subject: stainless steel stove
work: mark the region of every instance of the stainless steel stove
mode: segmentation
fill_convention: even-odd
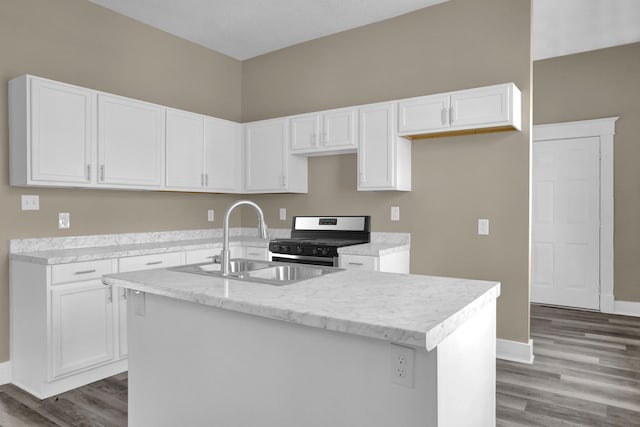
[[[338,266],[338,247],[367,243],[370,241],[370,216],[293,216],[291,239],[272,239],[269,244],[270,258],[274,261],[298,263],[331,266]]]

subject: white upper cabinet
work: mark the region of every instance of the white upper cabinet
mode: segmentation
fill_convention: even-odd
[[[195,113],[171,109],[167,109],[166,122],[166,188],[199,192],[239,192],[241,187],[241,125],[230,121],[203,116]]]
[[[498,85],[401,100],[398,104],[398,135],[410,138],[442,133],[471,133],[475,131],[521,130],[521,94],[518,88],[512,83]]]
[[[355,152],[357,145],[357,108],[343,108],[333,110],[290,117],[291,141],[291,153],[302,155],[323,155]]]
[[[290,156],[288,146],[288,131],[289,119],[275,119],[249,123],[245,125],[245,192],[307,192],[307,159],[302,157]]]
[[[204,118],[200,115],[179,110],[167,109],[166,116],[166,188],[178,189],[201,190],[204,186],[203,155],[204,133]]]
[[[12,185],[84,186],[95,182],[94,154],[95,140],[95,96],[93,92],[83,88],[29,76],[22,76],[9,82],[9,103],[11,171],[10,176]]]
[[[113,95],[98,94],[98,185],[110,187],[125,187],[158,189],[162,186],[163,176],[164,144],[164,109],[160,106]]]
[[[204,118],[204,185],[207,191],[226,192],[241,192],[242,183],[242,125],[231,121],[209,117]]]
[[[411,191],[411,141],[397,137],[396,128],[396,102],[389,102],[369,105],[361,107],[359,113],[359,133],[360,137],[358,153],[358,191],[394,190],[403,191]]]

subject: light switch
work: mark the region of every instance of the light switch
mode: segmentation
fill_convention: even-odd
[[[66,229],[70,228],[70,214],[68,213],[59,213],[58,226],[59,229]]]
[[[39,210],[39,196],[37,195],[22,195],[21,198],[21,206],[22,210]]]
[[[391,221],[399,221],[400,219],[400,212],[399,207],[391,207]]]
[[[214,220],[214,210],[212,209],[210,210],[208,210],[207,213],[208,222],[213,222]]]
[[[478,219],[478,234],[481,235],[489,235],[489,220],[487,219]]]
[[[280,208],[279,211],[279,216],[280,220],[286,220],[287,218],[286,208]]]

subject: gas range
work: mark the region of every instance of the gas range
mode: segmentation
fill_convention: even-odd
[[[331,266],[338,266],[338,248],[357,244],[368,243],[370,239],[370,216],[294,216],[290,239],[275,239],[270,241],[269,248],[271,259],[275,261],[300,263]]]

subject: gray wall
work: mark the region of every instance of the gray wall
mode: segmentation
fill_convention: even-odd
[[[206,209],[215,208],[218,214],[214,226],[220,227],[223,210],[235,196],[183,194],[173,193],[21,188],[9,187],[9,146],[7,118],[7,82],[14,77],[27,73],[174,107],[238,121],[241,117],[241,63],[237,61],[154,29],[97,6],[85,0],[1,0],[0,5],[0,246],[0,362],[9,359],[9,295],[8,240],[16,238],[193,229],[212,227],[206,220]],[[20,211],[20,194],[39,194],[41,210],[37,212]],[[57,230],[57,212],[71,212],[71,226],[69,230]]]
[[[640,302],[640,169],[637,164],[640,159],[640,42],[596,51],[538,61],[534,62],[534,124],[540,124],[618,116],[614,146],[614,295],[616,300]]]
[[[283,226],[277,217],[278,207],[286,207],[289,214],[371,214],[374,230],[410,232],[412,237],[412,273],[499,280],[502,284],[502,294],[498,301],[498,337],[527,343],[529,338],[528,233],[529,126],[531,81],[530,36],[530,0],[453,0],[448,2],[400,17],[287,48],[243,62],[243,120],[248,121],[332,108],[514,81],[523,93],[523,131],[414,141],[412,147],[413,192],[356,192],[356,155],[348,155],[314,158],[309,160],[309,193],[302,195],[265,195],[252,197],[268,211],[267,220],[271,226]],[[490,236],[477,236],[477,218],[490,218]],[[390,206],[400,206],[401,222],[390,222],[389,215]]]

